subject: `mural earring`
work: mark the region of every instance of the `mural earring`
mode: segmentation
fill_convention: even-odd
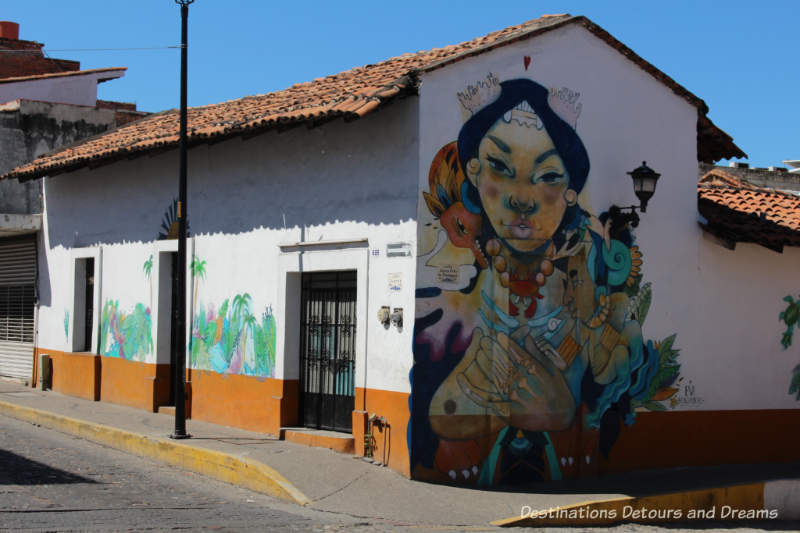
[[[474,183],[477,188],[479,184],[478,176],[480,171],[481,166],[479,160],[476,158],[471,158],[467,164],[467,174]]]
[[[568,189],[565,193],[564,196],[568,206],[574,206],[577,202],[577,195],[576,191],[572,189]]]

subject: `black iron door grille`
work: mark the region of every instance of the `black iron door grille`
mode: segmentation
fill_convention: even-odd
[[[300,356],[302,393],[300,406],[303,426],[346,432],[352,431],[352,412],[355,402],[355,349],[356,303],[356,271],[334,272],[306,273],[302,275],[302,289]]]

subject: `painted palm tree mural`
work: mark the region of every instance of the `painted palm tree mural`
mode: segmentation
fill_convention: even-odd
[[[220,373],[224,373],[270,377],[274,376],[275,360],[276,326],[271,308],[267,308],[258,319],[252,312],[252,297],[246,292],[225,300],[217,309],[211,304],[207,305],[197,304],[197,311],[194,315],[192,331],[191,364],[193,368],[201,370],[212,370]],[[196,257],[192,262],[192,270],[195,275],[195,302],[197,302],[198,279],[204,279],[206,262]]]
[[[137,302],[131,312],[119,309],[119,300],[107,299],[104,304],[101,316],[100,349],[103,355],[111,357],[118,357],[130,360],[145,361],[148,355],[153,353],[152,326],[151,307]],[[152,281],[151,276],[153,264],[153,256],[151,255],[143,264],[142,269],[145,279],[150,283],[150,302],[152,306]]]
[[[151,275],[153,264],[153,255],[151,254],[148,259],[148,260],[144,262],[143,267],[143,271],[145,276],[149,283],[149,297],[150,307],[152,310],[152,279]]]
[[[192,303],[193,307],[193,315],[197,304],[199,281],[201,279],[205,280],[206,270],[206,260],[201,260],[196,255],[191,262],[190,266],[194,281],[194,286]]]
[[[132,311],[128,313],[119,310],[119,300],[106,300],[102,312],[100,345],[104,355],[139,361],[144,361],[147,355],[153,353],[152,328],[152,322],[150,308],[146,308],[142,303],[137,303]]]

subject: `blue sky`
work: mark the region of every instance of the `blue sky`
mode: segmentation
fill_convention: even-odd
[[[202,105],[286,88],[290,85],[406,53],[460,42],[549,13],[583,14],[708,103],[712,120],[729,134],[748,155],[752,166],[781,165],[782,159],[800,159],[800,71],[797,67],[800,50],[799,2],[795,0],[727,1],[709,0],[648,2],[623,0],[477,2],[470,0],[444,2],[408,0],[401,3],[366,1],[273,2],[262,0],[196,0],[190,9],[189,74],[189,105]],[[179,106],[179,51],[175,49],[113,51],[57,51],[65,49],[163,47],[180,43],[180,9],[172,0],[98,1],[29,0],[5,3],[0,18],[21,23],[20,38],[44,42],[51,57],[80,60],[83,68],[127,66],[126,77],[101,85],[100,98],[136,102],[141,110],[156,111]]]

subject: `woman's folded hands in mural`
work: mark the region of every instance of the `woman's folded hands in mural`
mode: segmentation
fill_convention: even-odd
[[[435,416],[440,408],[445,416],[464,415],[497,417],[503,424],[509,424],[522,429],[543,431],[564,429],[568,427],[574,417],[575,401],[560,370],[540,348],[532,337],[526,336],[522,346],[503,333],[499,333],[495,336],[485,334],[477,327],[464,357],[446,380],[431,405],[431,415]],[[446,431],[449,424],[440,420],[432,424]]]

